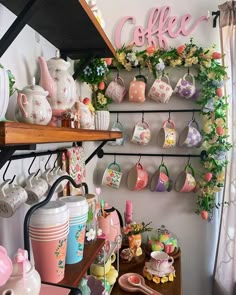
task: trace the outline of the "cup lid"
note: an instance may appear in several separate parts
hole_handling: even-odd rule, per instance
[[[62,201],[58,200],[54,201],[51,201],[49,202],[44,206],[40,208],[33,213],[33,215],[45,214],[49,214],[60,213],[66,211],[68,208],[66,203]]]
[[[81,196],[64,196],[66,197],[61,197],[60,200],[66,203],[69,208],[74,207],[88,207],[88,203],[85,197]]]

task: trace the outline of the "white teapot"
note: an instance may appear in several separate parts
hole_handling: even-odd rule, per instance
[[[59,57],[60,55],[58,49],[56,52],[56,57],[51,59],[46,62],[43,56],[39,56],[40,74],[40,84],[43,88],[49,92],[48,100],[52,108],[53,114],[53,118],[52,122],[56,121],[56,118],[61,116],[63,112],[67,109],[71,109],[75,102],[76,98],[76,85],[74,80],[72,76],[69,72],[70,63],[66,61]]]
[[[35,84],[35,77],[32,80],[32,85],[26,86],[23,90],[18,93],[17,100],[17,104],[15,112],[17,121],[26,123],[43,125],[47,125],[50,121],[52,117],[52,110],[50,105],[47,99],[48,91],[46,91],[41,87]]]
[[[6,284],[0,287],[0,294],[3,295],[39,295],[41,286],[41,279],[38,273],[28,259],[28,255],[27,251],[22,249],[18,249],[18,251],[14,258],[13,265],[13,270],[11,275]]]

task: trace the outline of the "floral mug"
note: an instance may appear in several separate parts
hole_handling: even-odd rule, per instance
[[[127,92],[127,90],[125,86],[124,81],[119,75],[118,77],[114,79],[114,80],[110,82],[105,92],[105,96],[109,97],[110,98],[116,103],[121,103],[123,100]]]
[[[180,78],[174,90],[174,93],[178,94],[178,95],[187,99],[193,97],[196,91],[195,82],[194,76],[190,73],[183,75],[183,78]],[[189,76],[190,77],[192,81],[188,81],[186,78]]]
[[[173,92],[173,90],[170,84],[168,76],[165,75],[160,78],[155,80],[149,91],[148,96],[150,98],[156,101],[157,102],[164,103],[168,103],[169,100]],[[168,81],[167,82],[163,81],[163,77],[164,78]]]
[[[195,178],[195,174],[191,164],[187,164],[182,172],[178,175],[176,180],[175,183],[175,190],[178,192],[182,192],[186,193],[194,191],[196,187],[197,183]]]
[[[146,145],[150,142],[151,138],[151,132],[149,124],[145,121],[141,121],[137,123],[134,128],[131,140],[131,142],[142,145]]]
[[[119,188],[122,177],[122,175],[121,168],[119,164],[115,162],[113,162],[107,167],[104,173],[102,180],[102,185],[109,187],[115,188],[117,189]],[[111,168],[113,167],[111,166],[115,166],[116,168],[116,170]]]
[[[158,134],[158,145],[162,147],[163,148],[171,148],[175,146],[177,141],[177,134],[175,122],[171,120],[167,120],[165,121],[164,121],[163,125]]]

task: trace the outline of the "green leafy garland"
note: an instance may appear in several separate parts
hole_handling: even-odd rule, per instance
[[[215,51],[215,46],[208,48],[203,48],[195,45],[191,38],[190,43],[182,45],[176,48],[170,48],[169,50],[157,49],[151,46],[142,51],[136,51],[133,46],[124,46],[116,51],[116,56],[112,62],[112,66],[118,69],[125,69],[129,71],[134,67],[147,67],[152,73],[155,79],[159,75],[163,74],[165,67],[184,67],[188,68],[193,66],[197,72],[195,79],[199,81],[201,88],[200,94],[196,102],[201,108],[201,113],[203,121],[203,127],[201,131],[203,142],[204,156],[201,160],[203,167],[199,181],[199,188],[198,192],[196,213],[201,215],[203,219],[208,219],[209,214],[212,214],[214,208],[219,208],[220,204],[216,203],[215,194],[221,190],[224,185],[225,169],[227,164],[226,153],[233,146],[228,142],[227,115],[227,96],[223,95],[222,89],[226,80],[228,79],[226,69],[219,61],[222,57],[221,54]]]

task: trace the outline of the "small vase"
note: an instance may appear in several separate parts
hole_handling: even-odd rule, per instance
[[[98,130],[108,130],[110,122],[110,112],[105,110],[100,110],[102,111],[96,111],[95,116],[95,129]]]
[[[137,235],[132,235],[128,236],[129,247],[131,251],[134,256],[138,256],[142,255],[141,242],[142,244],[142,235],[140,234],[135,234]]]

